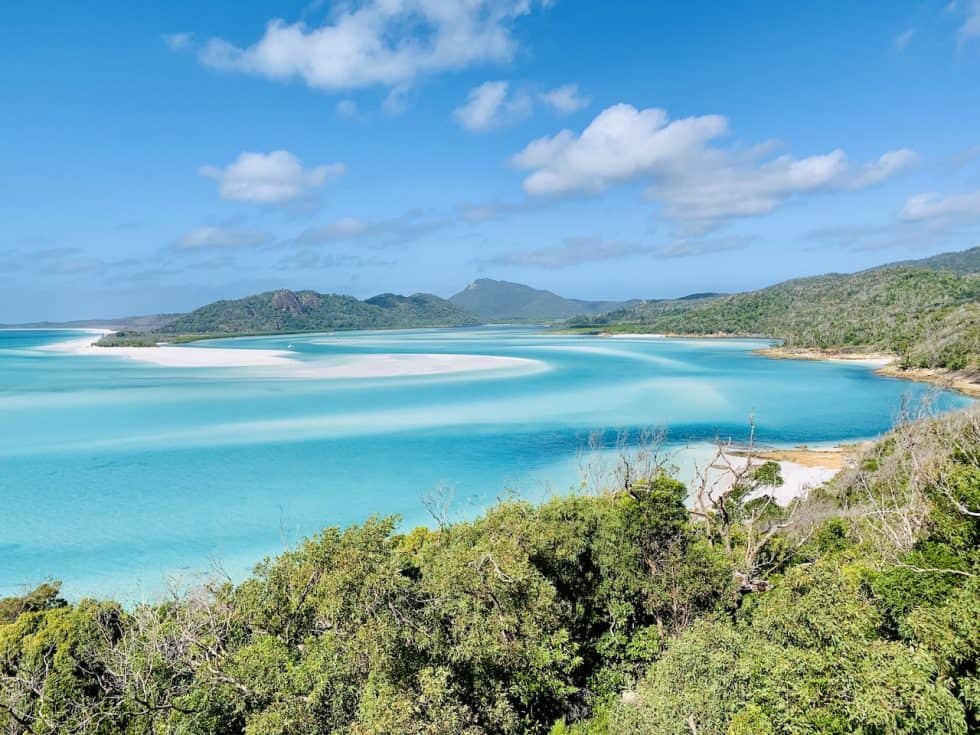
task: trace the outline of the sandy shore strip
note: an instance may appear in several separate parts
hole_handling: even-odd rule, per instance
[[[938,368],[901,368],[897,363],[897,356],[888,353],[874,352],[854,352],[774,346],[756,351],[756,354],[773,359],[807,360],[865,364],[875,367],[876,374],[886,377],[932,384],[940,388],[955,391],[974,398],[980,398],[980,375],[975,371],[954,371]]]
[[[269,375],[288,378],[344,379],[419,376],[507,369],[545,370],[545,363],[530,359],[483,355],[451,354],[367,354],[309,360],[301,360],[288,350],[222,348],[169,345],[164,344],[153,347],[98,347],[92,343],[109,330],[92,331],[84,337],[44,346],[40,350],[77,355],[123,358],[168,368],[256,368]]]
[[[790,348],[779,346],[775,346],[757,350],[756,353],[772,359],[779,359],[867,364],[882,367],[892,364],[895,360],[895,356],[887,353],[879,352],[850,352],[838,350],[825,350],[806,348]]]

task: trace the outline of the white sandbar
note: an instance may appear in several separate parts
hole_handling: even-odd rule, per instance
[[[522,368],[543,369],[543,363],[531,359],[481,355],[453,354],[369,354],[307,360],[299,360],[288,350],[222,348],[169,345],[164,344],[152,347],[97,347],[93,343],[97,337],[91,333],[85,337],[45,346],[41,349],[71,354],[124,358],[169,368],[258,368],[277,377],[322,379],[369,378],[433,375],[464,372]]]

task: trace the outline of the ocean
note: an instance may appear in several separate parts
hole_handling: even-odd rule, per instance
[[[518,367],[437,375],[328,379],[294,375],[271,368],[165,367],[112,355],[90,356],[50,350],[50,345],[85,336],[74,330],[0,331],[0,505],[6,514],[0,527],[0,595],[16,594],[44,580],[62,579],[67,597],[114,596],[126,600],[155,599],[171,584],[186,584],[215,571],[239,580],[265,556],[278,553],[325,526],[354,524],[374,515],[399,515],[405,528],[431,521],[422,499],[434,492],[452,496],[452,518],[472,517],[500,497],[517,495],[535,500],[580,488],[596,442],[612,450],[619,435],[634,443],[645,428],[664,432],[666,449],[682,460],[717,438],[743,440],[753,420],[759,442],[769,445],[823,444],[864,439],[888,430],[905,404],[930,400],[934,411],[967,406],[967,398],[919,384],[876,376],[868,364],[771,360],[752,354],[767,341],[587,337],[563,335],[536,328],[484,328],[335,333],[215,340],[179,349],[276,349],[311,367],[343,364],[364,355],[490,355],[534,360]]]

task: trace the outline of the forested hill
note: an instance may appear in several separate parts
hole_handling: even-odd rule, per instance
[[[880,266],[879,269],[901,266],[951,271],[961,273],[980,273],[980,245],[964,251],[944,253],[926,258],[892,263],[884,266]]]
[[[641,332],[704,335],[757,335],[784,339],[788,347],[891,352],[899,356],[903,367],[938,367],[956,370],[977,369],[980,353],[980,249],[922,261],[843,275],[836,274],[789,281],[756,291],[693,302],[646,302],[631,308],[574,320],[570,325],[587,330],[615,332]]]
[[[304,291],[276,290],[239,299],[214,302],[176,319],[151,332],[113,335],[102,343],[109,344],[144,342],[151,343],[169,336],[258,334],[357,329],[471,326],[479,322],[474,316],[446,300],[430,294],[400,295],[385,293],[363,301],[351,296]]]
[[[511,282],[482,278],[474,281],[463,290],[449,298],[451,302],[485,320],[516,320],[537,321],[559,319],[580,315],[596,314],[641,303],[635,300],[626,302],[592,301],[565,298],[553,292]]]

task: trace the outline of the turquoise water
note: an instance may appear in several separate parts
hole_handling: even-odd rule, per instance
[[[581,452],[594,432],[660,427],[676,445],[744,435],[753,414],[760,441],[771,444],[808,444],[865,438],[888,430],[904,398],[918,399],[931,390],[925,385],[876,377],[866,365],[768,360],[751,354],[762,342],[746,340],[651,340],[560,336],[533,329],[483,328],[330,334],[221,340],[203,346],[292,349],[297,359],[314,363],[358,354],[435,353],[513,356],[540,360],[539,369],[511,369],[439,376],[330,380],[275,377],[261,370],[236,368],[166,368],[111,356],[84,356],[43,350],[44,345],[80,337],[72,331],[0,331],[0,504],[6,515],[0,529],[0,594],[10,594],[47,578],[63,579],[68,596],[113,594],[129,600],[158,593],[170,576],[191,577],[217,563],[237,579],[266,554],[274,554],[322,526],[360,521],[372,514],[401,514],[408,525],[428,520],[420,498],[442,483],[453,487],[457,515],[472,515],[510,489],[532,497],[566,490],[578,481]],[[943,411],[966,405],[969,399],[943,392],[935,405]]]

